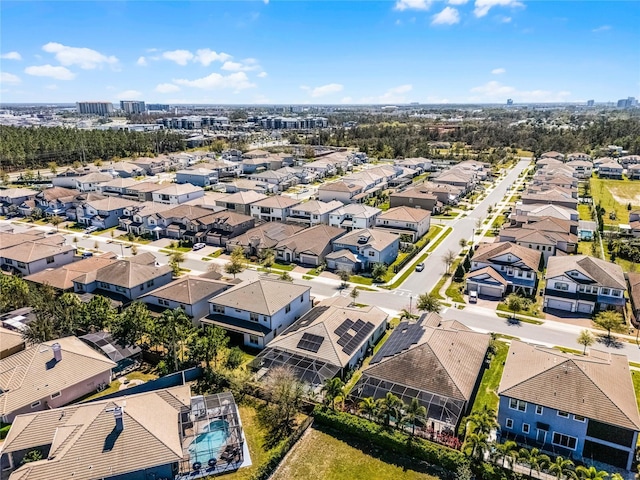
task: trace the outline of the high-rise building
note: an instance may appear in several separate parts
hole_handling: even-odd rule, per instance
[[[169,107],[170,108],[168,104],[147,104],[147,109],[150,111],[169,111]]]
[[[86,102],[77,102],[77,112],[80,114],[86,114],[107,116],[113,114],[114,109],[112,102],[100,101],[90,101]]]
[[[587,103],[587,107],[594,107],[595,103],[595,101],[593,100],[588,100]]]
[[[512,106],[513,104],[513,100],[511,99],[507,99],[507,106]]]
[[[125,113],[130,114],[137,114],[146,112],[146,107],[144,101],[120,101],[120,107]]]

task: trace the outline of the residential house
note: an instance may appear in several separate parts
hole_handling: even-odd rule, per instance
[[[26,201],[33,201],[38,193],[38,191],[26,188],[11,188],[7,189],[0,189],[0,214],[6,215],[10,213],[18,213],[18,207]]]
[[[564,162],[565,158],[565,155],[559,152],[554,151],[550,151],[550,152],[543,153],[540,157],[541,158],[551,158],[560,161]]]
[[[129,187],[133,186],[139,183],[141,183],[130,177],[123,178],[114,178],[113,180],[103,183],[98,186],[97,191],[106,195],[121,195],[125,193]]]
[[[265,183],[273,187],[268,189],[275,192],[284,191],[298,183],[298,179],[294,173],[290,172],[288,168],[282,168],[277,170],[269,170],[248,175],[248,179],[261,183]]]
[[[581,152],[573,152],[575,153],[571,153],[566,156],[567,163],[577,160],[584,161],[592,162],[592,160],[593,160],[591,156],[585,153]]]
[[[640,273],[630,272],[626,274],[628,286],[629,295],[631,306],[632,315],[631,319],[635,327],[638,328],[640,325]]]
[[[74,292],[81,293],[100,294],[127,303],[136,299],[154,289],[172,282],[172,268],[168,265],[157,265],[153,255],[146,256],[139,255],[124,260],[120,260],[87,273],[73,279]]]
[[[546,264],[549,257],[559,254],[569,254],[577,252],[577,246],[578,242],[577,233],[578,226],[577,222],[563,220],[552,217],[541,217],[523,224],[517,227],[506,227],[501,229],[499,233],[499,242],[512,242],[541,252]]]
[[[0,261],[2,269],[12,271],[25,276],[50,268],[55,268],[73,262],[76,248],[65,244],[65,238],[61,235],[55,235],[43,238],[28,235],[12,234],[1,234],[0,239]],[[8,235],[16,238],[8,239]]]
[[[216,205],[227,209],[228,210],[247,215],[251,215],[251,204],[267,198],[266,195],[253,191],[239,191],[225,196],[216,200]]]
[[[152,158],[146,157],[137,158],[132,160],[131,163],[145,170],[147,175],[155,175],[167,171],[172,167],[176,166],[178,164],[166,156],[162,155],[157,157]]]
[[[519,292],[529,295],[535,295],[538,280],[537,273],[541,268],[541,253],[514,243],[506,242],[481,244],[471,259],[471,268],[466,277],[466,287],[468,292],[476,291],[478,295],[501,298],[511,292]]]
[[[113,162],[102,168],[102,171],[108,173],[114,177],[131,178],[140,177],[146,175],[146,169],[132,163],[125,161],[120,161],[116,162]]]
[[[220,161],[213,159],[202,165],[206,168],[214,171],[217,175],[217,179],[230,178],[234,178],[240,176],[242,173],[242,166],[237,163],[224,160]]]
[[[342,228],[348,231],[362,229],[371,228],[375,226],[377,217],[381,214],[382,210],[377,208],[362,204],[348,204],[329,213],[329,225]]]
[[[415,242],[422,237],[429,231],[431,214],[425,210],[402,206],[392,208],[379,214],[376,218],[376,228],[383,229],[393,232],[400,235],[407,235],[411,238],[411,242]]]
[[[558,350],[524,343],[518,340],[512,340],[498,391],[499,399],[498,418],[501,440],[512,439],[529,448],[534,447],[557,456],[561,456],[591,465],[595,462],[598,471],[603,469],[603,463],[625,470],[630,470],[634,460],[640,420],[627,357],[621,354],[593,349],[585,356],[564,353]]]
[[[154,227],[161,235],[174,239],[182,239],[191,224],[191,232],[197,232],[200,228],[202,224],[196,225],[196,220],[202,218],[207,218],[212,214],[211,210],[196,206],[183,204],[174,207],[168,210],[156,212],[157,221],[152,215],[151,219],[154,219],[157,226],[162,230],[158,230]]]
[[[109,196],[103,199],[84,202],[80,206],[76,207],[77,222],[89,226],[94,226],[100,229],[107,229],[118,225],[125,210],[134,206],[137,202],[127,199],[118,197]]]
[[[0,327],[0,359],[2,359],[15,354],[25,349],[26,345],[22,333],[2,327]]]
[[[227,290],[234,285],[226,282],[217,281],[206,277],[189,276],[185,276],[153,290],[139,298],[140,301],[145,303],[157,311],[172,310],[180,307],[190,318],[198,320],[202,317],[207,315],[209,311],[209,299]]]
[[[579,179],[586,179],[592,177],[593,167],[593,163],[590,161],[577,159],[569,161],[566,165],[570,167],[574,170],[574,176]]]
[[[189,184],[201,187],[208,187],[217,183],[218,183],[218,176],[216,171],[207,168],[199,167],[195,167],[187,169],[176,171],[176,184]]]
[[[634,165],[630,165],[627,169],[627,175],[630,180],[639,180],[640,178],[640,164],[632,164]]]
[[[391,208],[403,206],[413,208],[422,209],[428,212],[437,213],[442,205],[435,194],[423,191],[419,188],[409,188],[402,191],[391,193],[389,198]]]
[[[618,160],[621,165],[625,168],[629,168],[633,165],[635,165],[640,164],[640,155],[624,155],[626,156],[619,157]]]
[[[374,263],[392,264],[398,255],[400,239],[397,234],[374,228],[369,228],[351,231],[333,242],[333,248],[334,252],[326,256],[327,266],[332,269],[345,269],[352,272],[370,269]],[[350,254],[343,252],[347,250]]]
[[[113,177],[109,174],[98,172],[93,172],[86,175],[73,178],[73,183],[72,187],[75,188],[81,192],[88,192],[99,191],[102,184],[112,181]],[[52,185],[56,186],[55,177]],[[65,186],[64,184],[59,186]]]
[[[262,182],[258,182],[244,178],[237,178],[230,181],[232,182],[226,181],[223,184],[226,193],[234,193],[239,192],[252,191],[263,194],[270,193],[268,184]]]
[[[268,222],[275,221],[280,221],[284,222],[290,214],[292,208],[300,204],[300,200],[296,200],[292,198],[276,195],[251,203],[251,215],[260,220]]]
[[[394,165],[414,170],[418,174],[425,172],[431,171],[433,164],[433,160],[420,157],[416,157],[414,158],[407,158],[394,160]]]
[[[176,205],[181,204],[194,199],[204,197],[204,190],[200,187],[186,183],[184,184],[170,184],[161,189],[152,192],[152,200],[156,202]]]
[[[524,193],[521,198],[520,202],[524,205],[539,204],[548,204],[556,206],[560,206],[574,210],[577,210],[578,200],[570,194],[556,190],[550,190],[540,193]]]
[[[599,310],[615,309],[622,310],[625,305],[626,282],[622,268],[618,265],[601,259],[584,255],[574,255],[570,256],[558,256],[549,258],[545,277],[546,281],[546,286],[544,294],[544,307],[550,309],[576,313],[592,314]]]
[[[51,187],[37,193],[35,197],[35,205],[43,211],[45,215],[57,215],[62,217],[66,216],[67,210],[73,206],[74,199],[78,192],[77,190],[68,189],[63,187]]]
[[[310,287],[298,285],[294,283],[270,279],[261,279],[240,284],[210,299],[210,314],[200,320],[203,325],[216,325],[228,331],[233,335],[241,337],[244,345],[256,348],[263,348],[311,308]]]
[[[623,171],[623,167],[616,161],[610,161],[605,163],[601,163],[598,167],[598,177],[601,178],[618,179],[622,179]]]
[[[175,208],[171,205],[146,201],[139,203],[135,202],[131,205],[124,208],[119,220],[119,228],[127,232],[137,236],[150,236],[158,240],[163,229],[161,225],[159,213]]]
[[[229,195],[223,192],[215,191],[206,191],[204,196],[184,203],[185,205],[189,205],[198,206],[217,212],[224,210],[226,210],[226,208],[217,205],[217,201]],[[243,213],[242,211],[237,213]]]
[[[304,168],[313,172],[321,177],[326,177],[331,176],[336,174],[336,166],[333,162],[326,160],[321,159],[310,162],[304,164]]]
[[[37,344],[15,354],[0,360],[0,387],[3,393],[0,399],[0,420],[5,423],[11,423],[17,415],[45,410],[65,405],[95,391],[101,385],[108,385],[111,381],[111,370],[115,363],[95,351],[75,337],[65,337],[57,340]]]
[[[430,182],[437,184],[444,184],[461,188],[463,195],[473,189],[476,183],[476,178],[472,173],[461,170],[450,169],[441,173],[436,177],[430,177]]]
[[[304,315],[271,342],[252,362],[252,368],[257,371],[259,376],[267,375],[271,369],[284,366],[291,369],[297,378],[314,389],[323,386],[327,380],[336,377],[342,377],[357,366],[364,357],[384,334],[387,327],[388,314],[376,306],[360,308],[348,305],[351,301],[344,297],[333,297],[322,302]]]
[[[332,243],[346,232],[343,229],[325,225],[316,225],[296,233],[286,239],[279,242],[274,248],[277,260],[287,262],[293,262],[308,266],[319,266],[324,262],[326,255],[332,251]]]
[[[242,172],[248,175],[253,174],[259,172],[266,171],[271,165],[271,160],[266,157],[257,157],[255,158],[246,158],[241,161]]]
[[[159,190],[163,189],[168,185],[151,182],[141,182],[126,188],[123,194],[124,197],[135,199],[141,202],[149,201],[149,202],[153,201],[153,193]]]
[[[532,218],[551,217],[567,220],[575,222],[579,221],[579,215],[578,210],[545,203],[543,204],[530,204],[524,205],[520,204],[516,204],[514,210],[509,217],[509,219],[512,225],[520,225],[529,222]]]
[[[631,230],[631,234],[636,238],[640,237],[640,210],[636,210],[634,211],[630,211],[629,216],[629,223]]]
[[[423,193],[431,194],[436,196],[438,202],[444,205],[456,205],[465,192],[464,188],[444,183],[440,184],[429,181],[420,184],[412,188]],[[411,207],[415,205],[407,205]]]
[[[563,161],[548,157],[544,157],[539,159],[536,161],[536,169],[541,170],[539,169],[544,169],[556,167],[563,165]]]
[[[212,245],[224,247],[228,240],[244,233],[255,227],[255,218],[242,214],[230,211],[220,211],[205,217],[201,217],[196,219],[192,222],[187,223],[187,230],[184,235],[187,240],[196,243],[204,238],[205,242]]]
[[[24,277],[26,281],[37,284],[50,286],[60,292],[73,291],[73,279],[85,274],[91,273],[98,269],[116,262],[116,253],[108,252],[102,255],[94,256],[67,264],[56,268],[48,268]]]
[[[242,247],[246,255],[251,256],[259,256],[265,249],[274,249],[278,243],[289,238],[304,229],[304,226],[274,222],[267,222],[249,230],[245,233],[228,240],[226,244],[226,248],[227,252],[231,252],[237,247]]]
[[[433,440],[439,432],[456,432],[461,421],[471,410],[486,364],[486,355],[491,342],[490,335],[473,331],[457,321],[444,321],[437,313],[423,314],[417,321],[404,321],[394,328],[389,338],[373,357],[350,393],[352,400],[356,403],[366,398],[380,399],[391,393],[407,404],[416,399],[426,410],[426,414],[418,423],[423,425],[421,435],[431,435]]]
[[[339,201],[345,204],[357,203],[365,198],[364,189],[362,185],[358,183],[340,180],[335,182],[327,183],[322,184],[318,189],[318,199],[324,202]]]
[[[304,202],[292,208],[290,214],[287,218],[287,222],[292,222],[301,224],[305,226],[312,226],[322,224],[326,225],[330,223],[330,214],[343,206],[342,202],[336,201],[324,202],[317,200],[309,200],[311,201]]]

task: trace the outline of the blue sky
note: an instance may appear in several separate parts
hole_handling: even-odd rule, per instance
[[[0,6],[1,102],[73,102],[83,100],[143,99],[151,103],[382,103],[504,103],[508,97],[517,102],[608,101],[640,95],[640,1],[421,0],[365,1],[288,1],[284,0],[216,2],[157,1],[45,2],[3,0]]]

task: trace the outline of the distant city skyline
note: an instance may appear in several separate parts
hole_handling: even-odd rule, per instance
[[[0,100],[4,103],[71,103],[95,100],[107,101],[136,100],[167,104],[377,104],[506,103],[509,97],[516,103],[611,101],[640,96],[640,32],[634,23],[640,14],[638,2],[537,2],[522,0],[415,0],[339,2],[237,1],[233,2],[29,2],[5,1],[0,4]]]

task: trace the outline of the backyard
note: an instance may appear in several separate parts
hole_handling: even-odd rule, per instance
[[[640,207],[640,182],[636,182],[628,180],[616,180],[593,178],[591,180],[591,192],[595,205],[599,204],[606,210],[603,219],[605,225],[615,225],[628,223],[628,216],[629,212],[628,207],[629,203],[635,209]],[[610,219],[609,214],[615,211],[616,219]]]
[[[495,341],[495,354],[491,361],[490,367],[485,370],[473,405],[472,412],[481,410],[485,406],[490,409],[497,410],[499,398],[496,392],[504,369],[504,365],[510,345],[502,341]]]

